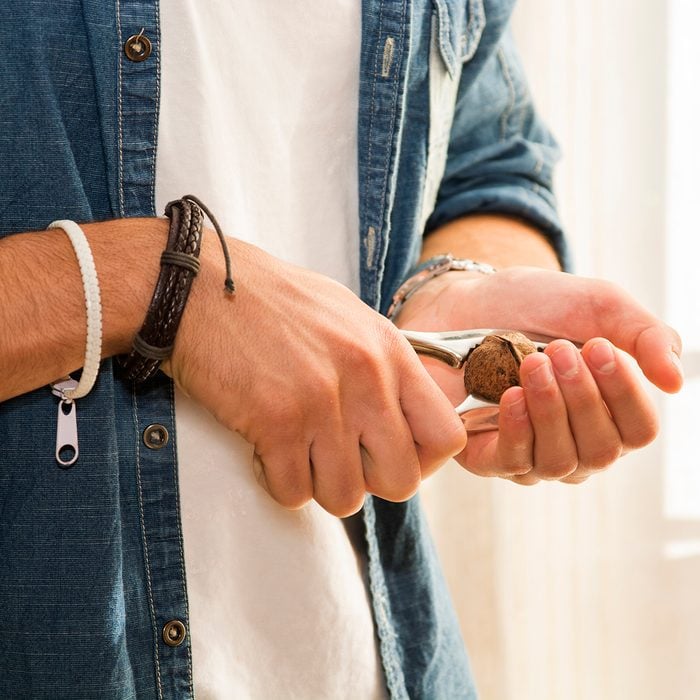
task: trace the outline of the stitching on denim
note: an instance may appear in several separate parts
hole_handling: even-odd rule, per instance
[[[456,58],[450,40],[449,31],[451,24],[451,20],[445,2],[437,2],[438,18],[438,32],[440,48],[445,59],[449,73],[453,76],[456,62]]]
[[[368,130],[368,144],[367,159],[371,169],[372,157],[373,136],[374,120],[375,106],[376,84],[376,80],[373,75],[372,86],[372,92],[370,104],[370,120]],[[381,34],[383,19],[384,1],[380,3],[379,23],[379,30]],[[372,177],[367,177],[365,183],[365,202],[369,202],[369,182]],[[379,54],[379,42],[377,42],[373,67],[377,65]]]
[[[156,166],[158,136],[161,82],[161,39],[160,16],[159,10],[160,4],[156,1],[155,12],[155,30],[157,43],[156,50],[156,79],[155,102],[156,106],[153,130],[153,154],[151,160],[151,190],[150,194],[152,215],[156,215],[155,196]]]
[[[386,192],[389,174],[389,167],[391,158],[392,144],[394,137],[394,131],[396,123],[396,109],[393,109],[388,131],[389,135],[388,144],[384,161],[382,186],[380,191]],[[394,81],[394,88],[392,98],[392,104],[396,105],[399,87],[399,79]],[[382,202],[381,215],[382,231],[384,228],[384,221],[386,209],[386,197],[384,197]],[[401,19],[402,26],[405,26],[406,12],[406,0],[403,1],[403,13]],[[403,57],[403,37],[399,49]],[[397,79],[400,72],[401,71],[397,71]],[[386,239],[386,233],[384,237]]]
[[[429,128],[427,156],[420,212],[420,227],[422,231],[428,219],[434,209],[440,185],[444,175],[446,165],[450,131],[452,125],[462,65],[458,64],[454,78],[445,69],[444,60],[440,54],[439,41],[439,19],[437,13],[433,13],[431,19],[431,32],[429,66]]]
[[[401,700],[407,697],[405,681],[401,667],[397,660],[398,656],[395,641],[397,636],[390,618],[388,600],[388,593],[379,562],[379,549],[375,531],[376,517],[372,496],[367,496],[364,507],[365,537],[368,548],[368,570],[372,600],[377,622],[377,634],[379,638],[382,664],[385,670],[387,685],[391,700]]]
[[[134,423],[136,438],[136,469],[140,523],[142,534],[143,551],[146,569],[147,592],[148,596],[154,642],[157,688],[159,700],[163,700],[162,685],[160,666],[157,626],[154,601],[152,589],[152,579],[148,547],[144,515],[140,457],[141,445],[139,437],[140,433],[139,429],[136,391],[135,384],[132,388],[132,400]]]
[[[389,36],[385,42],[383,56],[381,76],[385,78],[389,77],[393,60],[395,41],[393,37]]]
[[[508,128],[508,123],[515,106],[516,98],[515,88],[505,54],[503,48],[498,48],[497,55],[505,82],[509,92],[509,101],[501,116],[500,123],[500,141],[506,140]]]
[[[123,177],[123,113],[122,90],[122,58],[120,50],[118,55],[118,73],[117,77],[118,85],[117,95],[118,109],[118,188],[119,210],[120,216],[124,217],[124,200]],[[120,49],[121,51],[122,43],[122,36],[120,10],[120,0],[116,0],[115,5],[118,40]]]
[[[469,0],[469,18],[467,26],[465,30],[465,34],[462,38],[465,43],[465,48],[468,48],[461,58],[462,62],[467,62],[473,57],[477,50],[486,21],[485,8],[482,0]]]
[[[189,626],[190,621],[189,612],[189,605],[187,592],[185,567],[184,562],[184,545],[182,529],[180,496],[179,481],[179,468],[178,455],[176,441],[177,437],[175,427],[175,400],[174,383],[172,379],[169,382],[169,390],[173,461],[173,475],[176,506],[177,526],[177,531],[179,547],[181,579],[183,583],[183,595],[185,606],[185,616]],[[190,695],[194,697],[191,644],[191,633],[187,641],[187,655],[188,683]]]
[[[394,82],[394,90],[392,98],[392,103],[395,108],[391,110],[391,121],[389,125],[389,138],[384,167],[384,177],[381,191],[386,193],[389,186],[388,196],[383,197],[381,213],[382,230],[384,230],[384,221],[386,216],[387,200],[389,199],[393,202],[398,175],[398,166],[394,171],[390,185],[388,185],[389,173],[389,168],[394,138],[396,138],[398,152],[403,126],[402,122],[399,122],[399,128],[396,134],[397,112],[396,106],[400,84],[399,80],[401,63],[396,72],[397,78]],[[407,52],[404,47],[407,22],[408,4],[409,0],[403,0],[402,7],[402,13],[400,22],[403,30],[399,52],[402,61],[407,61],[407,54],[410,54],[410,42]],[[385,254],[382,259],[382,266],[378,269],[377,278],[379,296],[381,296],[381,288],[385,266]],[[380,240],[382,244],[382,253],[386,252],[389,240],[389,226]],[[401,105],[401,112],[405,104],[406,96],[405,91]],[[407,80],[407,70],[403,81]],[[410,26],[409,28],[409,43],[410,41]]]

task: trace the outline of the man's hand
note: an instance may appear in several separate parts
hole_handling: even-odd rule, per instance
[[[427,374],[413,350],[389,321],[373,311],[343,286],[327,278],[283,262],[250,245],[230,240],[238,293],[232,299],[222,293],[223,263],[214,236],[205,236],[202,271],[193,286],[171,360],[164,367],[184,391],[210,411],[227,428],[240,432],[254,447],[263,468],[258,478],[275,500],[287,508],[299,508],[314,497],[328,512],[344,517],[360,509],[367,491],[394,502],[408,499],[417,489],[422,478],[463,449],[467,434],[446,397]]]
[[[607,282],[529,267],[512,267],[487,277],[453,271],[429,282],[405,304],[396,322],[399,327],[425,331],[456,330],[471,328],[504,328],[530,331],[561,338],[571,338],[584,343],[581,352],[569,341],[556,340],[544,352],[526,356],[521,367],[521,385],[508,390],[501,399],[499,430],[469,436],[467,447],[456,459],[476,475],[507,477],[520,484],[533,484],[542,479],[556,479],[575,484],[609,465],[625,452],[644,446],[654,439],[658,430],[656,412],[628,359],[631,354],[649,380],[665,392],[677,392],[683,384],[679,361],[681,342],[676,332],[651,314],[620,288]],[[425,360],[428,369],[454,403],[464,396],[461,374],[434,360]]]
[[[389,500],[406,500],[416,491],[421,479],[464,448],[466,434],[460,420],[397,329],[342,286],[329,279],[282,262],[247,244],[230,240],[238,293],[233,299],[223,292],[224,264],[216,237],[211,232],[204,236],[201,271],[193,285],[171,360],[163,366],[185,391],[217,417],[228,428],[239,432],[254,445],[264,468],[259,478],[279,504],[296,509],[313,497],[330,512],[341,517],[360,509],[367,491]],[[0,403],[40,387],[79,368],[84,352],[84,298],[78,266],[68,238],[60,231],[22,233],[0,239]],[[159,270],[159,257],[167,236],[167,219],[120,219],[83,225],[95,258],[102,294],[103,322],[103,357],[126,353],[144,317]]]

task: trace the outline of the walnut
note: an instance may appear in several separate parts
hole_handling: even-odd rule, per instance
[[[464,366],[464,382],[467,393],[491,401],[498,402],[505,391],[510,387],[519,385],[519,370],[523,357],[537,351],[537,347],[524,334],[513,331],[503,331],[486,337],[482,343],[469,353]]]

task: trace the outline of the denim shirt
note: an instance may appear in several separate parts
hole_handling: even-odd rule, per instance
[[[162,629],[173,620],[188,628],[188,605],[180,520],[173,387],[164,374],[141,388],[125,382],[107,359],[93,391],[79,402],[80,457],[74,468],[59,469],[54,458],[57,401],[45,387],[0,404],[0,697],[15,699],[184,699],[194,697],[189,636],[176,645],[165,643]],[[468,213],[491,212],[513,215],[540,227],[563,258],[565,252],[551,192],[551,171],[557,148],[534,112],[507,27],[513,0],[363,0],[359,116],[359,159],[361,295],[367,304],[382,311],[418,256],[423,236],[446,222]],[[56,218],[92,221],[131,216],[153,216],[160,71],[158,0],[70,0],[35,2],[4,0],[0,5],[0,172],[0,236],[43,228]],[[459,630],[417,500],[396,504],[369,497],[364,508],[371,600],[387,685],[391,698],[474,698],[476,694]],[[132,62],[122,49],[128,38],[142,31],[152,41],[152,55],[142,62]]]

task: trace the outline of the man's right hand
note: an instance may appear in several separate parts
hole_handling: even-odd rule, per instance
[[[208,409],[225,427],[238,432],[254,446],[262,468],[258,479],[276,501],[287,508],[299,508],[313,498],[333,515],[346,516],[360,509],[367,491],[390,501],[404,501],[414,494],[422,478],[463,449],[466,439],[464,428],[450,404],[396,328],[341,285],[325,277],[279,260],[250,245],[229,239],[237,288],[234,298],[223,294],[223,260],[214,235],[205,235],[200,276],[195,280],[171,359],[163,366],[184,392]]]
[[[412,496],[421,479],[463,448],[466,438],[460,419],[397,329],[341,285],[325,277],[285,263],[252,246],[230,239],[238,293],[232,298],[223,292],[223,257],[213,232],[205,233],[200,275],[194,282],[170,362],[163,366],[183,389],[228,428],[240,432],[254,447],[264,468],[259,479],[280,505],[297,509],[313,497],[332,514],[346,516],[361,508],[366,491],[395,502]],[[0,402],[41,387],[81,366],[85,348],[85,310],[80,272],[68,238],[59,230],[10,235],[0,241]],[[103,311],[103,357],[125,353],[144,318],[159,270],[158,260],[168,235],[166,219],[116,219],[82,226],[93,250],[101,291]]]

